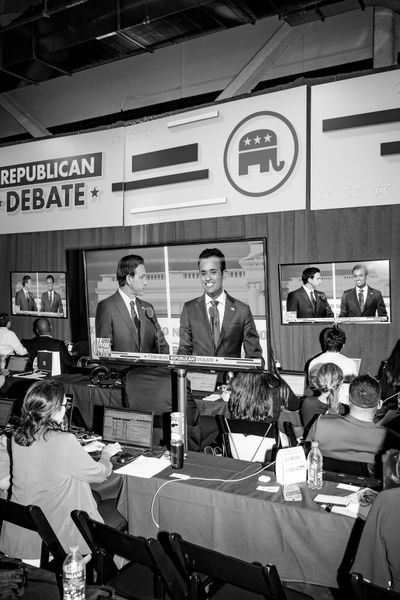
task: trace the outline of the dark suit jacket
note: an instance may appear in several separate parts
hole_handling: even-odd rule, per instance
[[[101,338],[110,338],[112,350],[118,352],[131,352],[158,353],[157,342],[157,338],[155,330],[156,324],[158,334],[159,344],[159,353],[164,354],[169,354],[169,346],[165,339],[164,335],[156,318],[155,324],[146,316],[145,309],[150,307],[154,310],[151,304],[138,298],[136,300],[140,323],[140,342],[130,314],[118,290],[111,296],[100,302],[97,307],[95,321],[96,337]]]
[[[127,372],[125,389],[128,404],[131,409],[142,411],[154,411],[154,431],[153,444],[168,444],[170,440],[171,420],[171,412],[178,410],[177,402],[178,390],[177,373],[167,367],[161,367],[135,366]],[[196,403],[192,395],[189,380],[187,380],[187,412],[188,446],[189,450],[198,451],[206,444],[214,441],[218,433],[214,417],[200,416]]]
[[[382,316],[387,316],[387,311],[381,292],[368,286],[367,298],[366,299],[363,311],[361,312],[356,290],[356,288],[354,288],[344,291],[341,301],[340,317],[367,317]]]
[[[61,373],[68,373],[74,365],[74,362],[72,358],[69,354],[63,341],[53,338],[50,336],[40,336],[35,338],[23,340],[23,344],[27,350],[30,356],[30,363],[32,366],[33,361],[36,357],[39,350],[57,351],[60,353],[60,361]]]
[[[20,289],[16,294],[15,299],[15,305],[20,307],[20,310],[27,311],[38,311],[36,304],[33,294],[28,291],[29,297],[27,300],[24,289]]]
[[[51,304],[48,296],[48,292],[44,292],[41,297],[41,306],[40,311],[46,312],[63,313],[63,307],[61,297],[59,293],[53,291],[53,301]]]
[[[215,356],[241,358],[241,345],[243,344],[246,358],[262,358],[262,350],[259,342],[259,338],[251,311],[248,305],[226,294],[225,312]],[[180,342],[177,354],[205,356],[214,356],[214,348],[212,335],[206,308],[204,293],[203,296],[193,299],[184,304],[180,320]]]
[[[295,311],[297,315],[297,318],[334,318],[333,312],[324,293],[314,289],[314,293],[316,300],[316,311],[314,314],[314,307],[306,291],[302,287],[288,294],[286,309],[288,311]]]

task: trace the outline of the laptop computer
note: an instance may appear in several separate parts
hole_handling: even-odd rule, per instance
[[[6,364],[6,368],[9,372],[12,375],[25,372],[27,368],[30,356],[9,355]]]
[[[123,456],[118,455],[113,456],[113,461],[123,464],[129,462],[135,458],[144,454],[152,449],[153,443],[153,428],[154,412],[137,411],[129,409],[104,407],[103,430],[103,442],[108,443],[113,443],[118,442],[121,444]]]
[[[2,433],[9,427],[9,423],[13,408],[14,404],[14,400],[6,398],[0,398],[0,433]]]
[[[206,397],[215,392],[217,381],[218,374],[216,373],[203,372],[199,371],[194,372],[192,371],[188,371],[187,376],[190,381],[191,386],[191,390],[194,397],[198,398],[202,398]]]
[[[280,371],[279,373],[282,378],[289,386],[297,397],[301,397],[305,395],[305,392],[307,381],[306,382],[307,375],[305,372],[299,371],[293,371],[287,370],[285,371]]]
[[[356,368],[356,375],[358,375],[360,370],[361,362],[361,358],[351,358],[355,364]]]

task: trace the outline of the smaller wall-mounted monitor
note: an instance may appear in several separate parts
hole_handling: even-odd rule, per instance
[[[390,260],[356,260],[348,262],[280,264],[279,269],[282,324],[306,324],[322,322],[340,323],[345,322],[368,323],[391,323],[390,273]]]
[[[44,271],[38,272],[28,271],[10,272],[11,308],[11,314],[15,316],[26,316],[64,318],[68,318],[67,285],[67,277],[66,272]]]

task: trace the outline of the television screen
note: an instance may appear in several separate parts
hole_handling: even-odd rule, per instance
[[[95,323],[96,310],[99,302],[113,295],[119,288],[116,276],[118,260],[130,254],[136,254],[143,257],[147,276],[147,285],[141,298],[152,304],[158,320],[170,348],[171,354],[176,354],[179,346],[179,328],[181,311],[185,302],[203,294],[198,265],[198,256],[206,248],[219,248],[225,256],[227,273],[224,282],[224,289],[232,296],[249,305],[254,319],[263,353],[263,358],[267,361],[267,346],[266,269],[266,252],[265,239],[257,239],[223,242],[212,242],[159,246],[89,249],[84,251],[87,309],[91,357],[95,359],[102,355],[96,338],[103,337],[96,334]],[[118,355],[118,348],[113,347],[112,356]]]
[[[11,301],[11,314],[17,316],[40,316],[60,318],[68,318],[67,287],[67,277],[66,272],[43,271],[39,272],[25,271],[19,272],[10,272],[10,279]]]
[[[356,260],[351,262],[283,264],[279,265],[280,279],[281,309],[282,324],[325,322],[390,323],[391,319],[390,276],[390,260]]]

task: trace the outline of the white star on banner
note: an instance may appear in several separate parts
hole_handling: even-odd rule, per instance
[[[346,199],[349,200],[354,200],[358,199],[358,195],[361,189],[361,187],[354,186],[352,182],[351,181],[345,189],[346,195]]]
[[[385,184],[381,179],[375,187],[375,191],[374,196],[377,197],[381,195],[383,196],[387,196],[389,190],[392,186],[392,184]]]
[[[321,201],[329,201],[330,199],[331,194],[333,193],[333,190],[334,189],[323,186],[320,191],[319,197]]]

